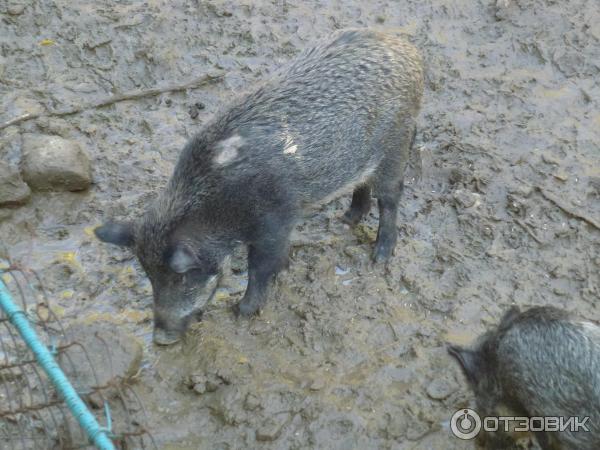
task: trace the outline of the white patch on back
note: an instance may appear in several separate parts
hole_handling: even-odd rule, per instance
[[[296,153],[298,146],[295,144],[293,139],[291,135],[286,133],[283,154],[292,155]]]
[[[226,165],[232,162],[239,155],[238,149],[243,145],[244,141],[242,137],[238,135],[234,135],[216,144],[216,154],[213,159],[213,162],[218,165]]]
[[[577,323],[582,327],[584,331],[592,335],[597,336],[600,338],[600,326],[592,322],[586,321],[578,321]]]

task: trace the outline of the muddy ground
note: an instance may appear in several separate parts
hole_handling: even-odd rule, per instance
[[[446,354],[444,342],[467,343],[499,318],[506,307],[549,304],[573,310],[590,319],[599,319],[600,217],[600,13],[595,0],[385,0],[366,2],[344,0],[290,1],[201,1],[93,2],[1,0],[0,7],[0,123],[27,112],[74,106],[125,91],[188,81],[205,72],[222,71],[225,79],[207,86],[113,105],[65,117],[42,117],[0,130],[1,158],[18,165],[23,133],[57,135],[80,142],[92,158],[93,186],[84,193],[34,193],[28,205],[1,210],[0,238],[12,258],[40,272],[64,322],[98,323],[127,330],[144,341],[145,352],[136,387],[149,412],[148,425],[161,449],[259,449],[473,449],[473,443],[451,438],[447,423],[454,411],[473,402],[455,363]],[[408,185],[397,222],[401,235],[394,258],[387,267],[375,267],[368,261],[377,226],[376,207],[367,220],[352,231],[339,220],[350,199],[345,197],[328,205],[298,227],[289,270],[281,275],[260,318],[235,320],[230,310],[244,289],[244,261],[240,254],[202,323],[195,325],[181,344],[159,349],[151,346],[151,286],[129,252],[97,243],[90,230],[107,217],[136,217],[167,180],[182,145],[223,102],[283,64],[316,38],[349,27],[400,28],[422,49],[427,66],[426,92],[416,141],[423,158],[423,180]]]

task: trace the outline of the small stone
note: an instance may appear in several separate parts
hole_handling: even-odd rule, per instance
[[[59,360],[68,376],[75,385],[83,390],[95,386],[101,386],[116,382],[125,382],[133,377],[139,372],[143,356],[143,348],[139,340],[130,334],[108,322],[97,322],[93,324],[74,323],[66,332],[67,340],[60,344],[68,344],[75,341],[79,345],[73,345],[59,355]]]
[[[509,191],[509,193],[522,197],[529,197],[533,191],[533,187],[528,185],[524,185],[520,184],[511,188]]]
[[[77,191],[87,189],[91,183],[91,170],[89,158],[77,142],[56,136],[27,134],[23,136],[23,156],[21,168],[24,180],[34,189],[43,190],[62,190]]]
[[[567,173],[566,172],[562,170],[559,170],[552,175],[558,180],[563,182],[567,181],[569,177]]]
[[[10,15],[19,15],[23,13],[25,9],[25,4],[23,3],[9,3],[7,6],[7,13]]]
[[[455,191],[454,196],[455,203],[466,209],[471,207],[476,206],[480,203],[479,199],[480,195],[463,189],[459,189]]]
[[[267,419],[257,428],[255,433],[257,441],[267,442],[276,440],[280,435],[283,427],[289,418],[289,414],[284,413],[275,415]]]
[[[246,397],[244,405],[246,410],[253,411],[260,407],[261,403],[260,399],[256,394],[252,393],[248,393]]]
[[[0,161],[0,206],[18,206],[26,203],[30,196],[31,191],[22,179],[20,175],[17,171],[13,171],[6,162]]]
[[[556,157],[548,152],[543,152],[541,155],[541,159],[546,163],[552,165],[560,165],[560,160]]]
[[[195,106],[198,110],[202,110],[205,109],[205,105],[201,102],[197,102],[196,101]]]
[[[198,109],[195,107],[190,107],[188,110],[189,115],[192,119],[196,119],[199,115]]]
[[[321,378],[317,378],[319,379],[314,380],[310,386],[309,389],[312,391],[317,391],[321,390],[325,387],[325,383]]]
[[[193,385],[193,389],[196,393],[200,394],[204,394],[206,391],[206,384],[204,383],[197,383]]]
[[[345,254],[352,258],[359,258],[364,254],[364,250],[357,246],[349,246],[343,249],[344,253]]]
[[[188,386],[192,386],[191,387],[196,393],[201,394],[205,393],[206,391],[206,377],[203,375],[195,374],[191,376],[190,377],[190,378]]]
[[[456,391],[456,386],[452,384],[447,380],[442,378],[433,380],[426,388],[426,392],[429,397],[435,400],[443,400],[447,398]]]

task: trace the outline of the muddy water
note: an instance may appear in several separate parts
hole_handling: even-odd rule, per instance
[[[111,2],[22,2],[10,0],[0,3],[2,50],[0,54],[0,122],[43,106],[54,108],[70,106],[128,90],[189,80],[206,71],[224,70],[225,80],[202,88],[119,104],[63,118],[43,118],[1,130],[2,157],[16,164],[23,132],[55,134],[78,141],[92,156],[94,184],[86,194],[35,193],[27,207],[1,211],[0,236],[11,256],[40,271],[65,322],[76,319],[124,328],[146,341],[144,360],[137,387],[150,413],[150,426],[161,449],[299,448],[472,449],[474,444],[451,438],[446,424],[453,412],[473,401],[458,369],[445,353],[445,341],[467,343],[496,320],[508,305],[553,304],[599,320],[600,231],[581,217],[600,223],[600,14],[595,1],[512,0],[338,1]],[[423,180],[407,187],[398,220],[401,236],[394,258],[386,268],[372,266],[368,260],[377,224],[375,213],[353,231],[341,224],[340,217],[350,200],[345,197],[323,208],[298,228],[289,271],[282,273],[260,318],[236,321],[229,310],[245,286],[243,258],[239,257],[202,323],[195,325],[182,343],[167,349],[151,347],[150,285],[130,253],[96,243],[90,230],[105,217],[135,217],[166,181],[182,145],[220,104],[295,55],[312,40],[347,26],[403,29],[423,51],[427,65],[427,85],[417,142],[423,158]]]

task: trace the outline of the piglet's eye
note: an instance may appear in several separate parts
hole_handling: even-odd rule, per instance
[[[180,244],[173,248],[167,255],[167,262],[172,271],[176,273],[182,274],[194,269],[198,269],[202,266],[201,262],[187,245]]]

